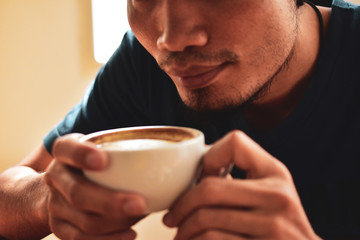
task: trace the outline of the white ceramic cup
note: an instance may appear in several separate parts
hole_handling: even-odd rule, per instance
[[[138,127],[115,129],[92,133],[84,136],[80,141],[90,141],[98,145],[104,151],[108,154],[110,161],[109,167],[101,171],[95,171],[85,170],[84,173],[89,179],[103,186],[116,190],[137,192],[143,195],[147,199],[148,213],[163,210],[169,208],[179,196],[191,186],[196,177],[202,157],[206,150],[203,133],[197,129],[169,126],[147,126],[145,127]],[[166,140],[165,144],[156,144],[140,143],[144,139]],[[125,145],[118,145],[113,143],[119,141],[128,141]],[[140,142],[133,144],[130,140],[140,140]]]

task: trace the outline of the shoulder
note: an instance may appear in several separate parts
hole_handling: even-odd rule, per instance
[[[155,75],[157,76],[162,73],[155,60],[141,44],[132,32],[133,31],[127,31],[124,36],[121,43],[109,60],[103,67],[99,73],[97,78],[104,78],[104,80],[114,82],[115,85],[121,84],[123,82],[127,82],[127,89],[132,85],[136,86],[141,85],[145,81],[147,81]],[[113,80],[109,80],[110,77]]]
[[[333,3],[331,10],[331,19],[343,20],[345,24],[354,24],[358,26],[360,25],[360,5],[351,2],[349,2],[354,0],[351,0],[347,1],[343,0],[334,0]]]
[[[119,46],[109,60],[110,64],[113,61],[117,61],[121,58],[126,58],[127,60],[132,59],[136,59],[136,63],[137,62],[142,59],[152,59],[151,55],[147,52],[147,51],[140,43],[135,36],[131,30],[130,30],[125,33],[125,34]]]
[[[323,15],[327,33],[326,34],[326,39],[330,42],[336,42],[337,45],[332,44],[334,46],[345,45],[349,47],[353,47],[359,50],[360,46],[358,43],[360,40],[360,5],[359,5],[342,0],[334,0],[331,9],[325,8],[321,9]]]
[[[341,0],[334,0],[331,8],[318,6],[323,18],[325,30],[326,33],[328,29],[328,28],[335,23],[339,23],[340,22],[347,25],[347,27],[352,26],[352,24],[354,29],[360,30],[360,5],[351,2],[355,0],[347,0],[349,1]]]

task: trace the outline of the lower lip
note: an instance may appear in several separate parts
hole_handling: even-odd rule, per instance
[[[201,74],[195,76],[185,77],[178,77],[178,79],[181,85],[185,88],[192,89],[196,89],[203,88],[209,85],[214,81],[216,77],[227,65],[228,64],[222,64],[217,67],[211,70]]]

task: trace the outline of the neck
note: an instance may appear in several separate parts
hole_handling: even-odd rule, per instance
[[[262,131],[267,131],[279,125],[283,120],[287,118],[304,94],[310,82],[316,63],[317,57],[319,53],[321,43],[320,38],[321,34],[319,17],[310,5],[306,4],[298,9],[298,33],[293,50],[293,56],[288,63],[288,67],[284,68],[273,80],[268,92],[255,101],[249,104],[244,108],[243,113],[247,121],[255,130]],[[324,16],[325,30],[328,23],[328,17],[331,9],[321,8],[322,15]]]

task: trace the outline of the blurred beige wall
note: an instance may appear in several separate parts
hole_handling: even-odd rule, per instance
[[[42,142],[44,136],[81,98],[86,87],[95,76],[101,65],[95,62],[93,55],[91,16],[91,0],[75,0],[71,1],[57,0],[0,0],[0,150],[0,172],[22,160],[32,149]],[[147,218],[136,226],[139,233],[138,240],[171,239],[174,232],[164,227],[161,222],[162,213],[158,213]],[[46,240],[57,239],[52,234]]]
[[[59,0],[0,0],[0,147],[0,171],[17,163],[36,146],[42,142],[42,138],[67,112],[74,104],[80,100],[83,92],[98,70],[101,65],[96,63],[92,55],[91,7],[90,0],[67,1]]]

